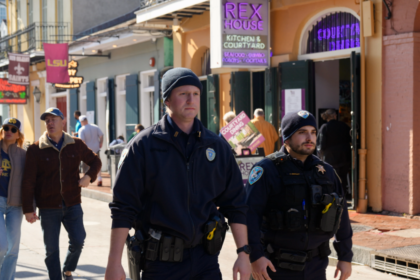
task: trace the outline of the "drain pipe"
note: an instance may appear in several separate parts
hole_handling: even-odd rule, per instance
[[[360,38],[361,54],[360,58],[361,62],[361,67],[360,71],[361,79],[361,95],[360,99],[361,120],[361,128],[360,135],[361,139],[360,143],[360,149],[358,150],[359,158],[359,191],[357,209],[356,209],[358,213],[367,213],[367,203],[366,180],[366,158],[367,154],[366,143],[366,74],[365,51],[365,41],[363,23],[364,25],[363,16],[363,2],[365,1],[360,1],[360,9],[361,13],[360,17],[361,21],[361,29]]]

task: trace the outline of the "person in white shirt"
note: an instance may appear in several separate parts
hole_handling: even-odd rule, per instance
[[[82,115],[78,118],[81,123],[82,127],[79,131],[78,135],[86,144],[91,150],[97,154],[99,154],[100,149],[102,148],[103,142],[103,133],[98,126],[97,126],[93,124],[89,124],[86,115]],[[97,177],[98,179],[97,186],[102,186],[102,181],[101,172],[100,170]],[[83,164],[83,172],[86,173],[88,169],[87,165]]]

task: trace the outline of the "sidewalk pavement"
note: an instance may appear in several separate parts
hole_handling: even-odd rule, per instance
[[[369,213],[363,214],[353,211],[349,211],[350,220],[353,230],[353,249],[354,255],[353,262],[371,266],[374,262],[375,256],[381,256],[385,258],[391,258],[387,262],[395,260],[395,262],[402,260],[408,262],[407,266],[416,269],[420,280],[420,216],[412,216],[408,215],[384,212],[384,214],[379,214]],[[82,195],[88,197],[108,202],[112,201],[112,194],[109,176],[107,173],[103,173],[103,187],[97,187],[95,183],[91,184],[88,188],[84,189]],[[336,257],[335,250],[332,248],[332,257]]]

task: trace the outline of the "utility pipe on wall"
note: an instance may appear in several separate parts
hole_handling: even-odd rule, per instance
[[[357,207],[357,213],[363,213],[367,212],[367,208],[366,175],[366,158],[367,154],[366,143],[366,76],[365,53],[365,42],[364,31],[363,10],[363,2],[365,1],[360,1],[360,8],[361,16],[360,14],[361,24],[360,42],[361,50],[361,58],[360,56],[361,64],[360,74],[361,76],[361,95],[360,99],[361,103],[360,105],[361,115],[361,130],[360,135],[361,139],[360,144],[361,142],[360,149],[358,150],[359,158],[359,195]]]

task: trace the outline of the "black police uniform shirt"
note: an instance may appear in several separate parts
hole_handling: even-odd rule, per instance
[[[263,170],[261,177],[251,185],[248,180],[246,187],[248,210],[247,214],[249,243],[252,249],[251,258],[252,263],[264,255],[265,248],[261,242],[261,225],[263,221],[263,214],[274,188],[282,188],[280,176],[275,165],[271,160],[266,158],[254,165],[262,168]],[[282,231],[277,234],[275,247],[285,249],[290,249],[308,251],[318,248],[323,243],[329,240],[331,234],[325,233]],[[352,232],[347,207],[343,207],[343,212],[339,229],[335,236],[334,246],[337,252],[338,260],[351,262],[353,254],[351,250],[352,246]],[[326,171],[326,174],[334,185],[336,192],[343,197],[343,191],[339,180],[331,166],[323,162],[317,157],[313,155],[308,156],[305,163],[291,157],[283,145],[281,152],[285,153],[300,169],[312,169],[317,162],[322,163]]]
[[[205,128],[198,119],[195,120],[193,132],[183,140],[176,139],[180,136],[179,128],[170,125],[166,114],[158,123],[142,131],[132,139],[122,154],[113,191],[113,200],[110,204],[113,219],[112,228],[131,228],[140,224],[143,231],[147,233],[150,228],[161,231],[166,234],[183,239],[187,246],[199,244],[203,236],[203,228],[205,223],[216,215],[228,218],[229,223],[235,223],[246,224],[246,194],[242,182],[242,177],[235,159],[228,144],[215,134]],[[185,145],[185,139],[195,142],[191,151],[186,147],[184,151],[180,146]]]

